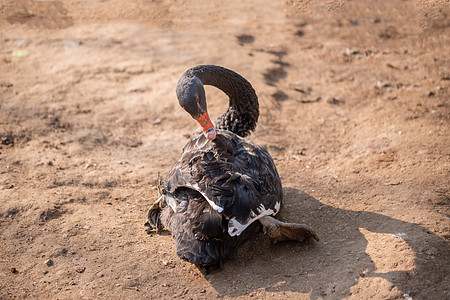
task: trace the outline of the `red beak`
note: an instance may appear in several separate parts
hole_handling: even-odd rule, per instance
[[[206,111],[197,118],[194,119],[199,123],[206,138],[210,140],[214,140],[216,136],[216,132],[213,124],[207,112]]]

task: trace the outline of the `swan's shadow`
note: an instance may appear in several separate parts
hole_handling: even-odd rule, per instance
[[[295,243],[284,243],[276,245],[270,245],[268,238],[262,234],[243,245],[235,256],[226,263],[223,270],[210,273],[206,277],[214,289],[222,295],[236,297],[260,291],[275,292],[298,292],[309,294],[311,299],[326,298],[342,298],[350,295],[352,286],[356,285],[360,279],[373,277],[384,278],[403,293],[411,296],[439,298],[444,294],[448,282],[445,276],[449,269],[450,250],[447,242],[420,225],[402,221],[376,213],[340,209],[325,205],[307,194],[292,188],[284,188],[285,206],[280,219],[293,222],[303,222],[311,224],[321,238],[321,242]],[[368,242],[362,231],[389,234],[394,238],[400,233],[401,239],[405,236],[405,241],[413,252],[414,268],[407,271],[378,272],[372,259],[366,252]]]

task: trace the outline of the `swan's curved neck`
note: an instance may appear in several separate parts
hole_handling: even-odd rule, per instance
[[[211,85],[216,87],[223,91],[229,98],[229,106],[226,112],[217,118],[215,122],[217,128],[227,130],[244,137],[254,130],[259,116],[259,106],[257,96],[251,84],[244,78],[235,72],[222,67],[211,65],[202,65],[193,68],[187,71],[185,75],[196,76],[205,85]]]

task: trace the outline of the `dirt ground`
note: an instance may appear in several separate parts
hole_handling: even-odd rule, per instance
[[[4,1],[0,2],[0,298],[99,299],[173,298],[350,299],[450,299],[449,119],[450,43],[450,1],[383,1],[359,0],[219,1],[171,0],[149,1]],[[217,64],[237,71],[252,83],[260,99],[261,118],[251,140],[267,148],[274,158],[283,181],[285,202],[279,219],[310,224],[321,237],[321,242],[271,244],[262,233],[246,244],[220,269],[207,274],[178,258],[170,235],[145,234],[144,225],[147,208],[157,197],[156,182],[159,173],[165,176],[198,124],[178,106],[174,91],[177,80],[186,69],[199,64]],[[208,108],[213,119],[227,107],[227,97],[215,88],[207,87]]]

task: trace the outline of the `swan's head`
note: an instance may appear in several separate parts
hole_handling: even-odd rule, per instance
[[[184,110],[185,110],[199,123],[206,138],[210,140],[214,140],[216,136],[216,131],[207,111],[206,97],[204,88],[202,82],[196,77],[187,77],[183,76],[180,80],[177,85],[176,91],[179,103]]]

